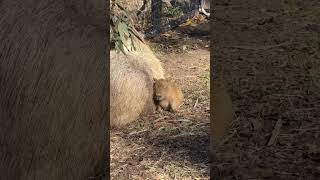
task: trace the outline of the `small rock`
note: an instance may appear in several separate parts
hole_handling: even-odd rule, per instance
[[[187,48],[187,46],[185,45],[184,46],[183,44],[182,49],[184,52]]]

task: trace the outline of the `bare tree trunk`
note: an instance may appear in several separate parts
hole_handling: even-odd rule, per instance
[[[152,24],[154,29],[158,31],[160,31],[161,23],[162,6],[162,0],[152,0],[151,2],[152,18]]]

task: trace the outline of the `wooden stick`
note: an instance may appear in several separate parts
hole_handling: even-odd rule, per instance
[[[274,144],[275,143],[280,132],[280,130],[282,126],[282,120],[281,116],[280,116],[276,123],[274,128],[272,132],[272,134],[267,145],[268,146],[270,146]]]

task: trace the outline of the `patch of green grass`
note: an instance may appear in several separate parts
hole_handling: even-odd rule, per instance
[[[179,6],[172,6],[170,7],[164,7],[163,9],[163,13],[165,17],[178,17],[182,15],[183,13],[183,11],[181,7]]]

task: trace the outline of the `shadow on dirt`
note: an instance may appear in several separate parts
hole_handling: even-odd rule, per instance
[[[177,157],[176,161],[186,161],[186,160],[194,164],[197,164],[208,163],[208,158],[209,140],[210,136],[200,135],[184,135],[176,137],[170,138],[163,136],[159,136],[149,142],[155,149],[166,149],[169,155],[173,158]],[[183,159],[179,158],[183,156]],[[185,154],[182,156],[180,155]]]
[[[165,157],[165,161],[177,162],[182,164],[187,161],[193,164],[204,164],[209,166],[209,157],[208,159],[209,152],[210,136],[207,134],[201,133],[203,134],[190,135],[190,133],[180,133],[171,131],[164,133],[156,135],[148,134],[153,130],[147,131],[134,135],[129,135],[129,133],[123,132],[120,136],[124,139],[126,139],[139,144],[144,147],[150,147],[153,151],[152,155],[147,157],[153,160],[158,161],[162,156]],[[136,158],[142,160],[144,153],[138,153]],[[175,134],[170,136],[169,134]],[[143,141],[139,140],[143,139]]]

